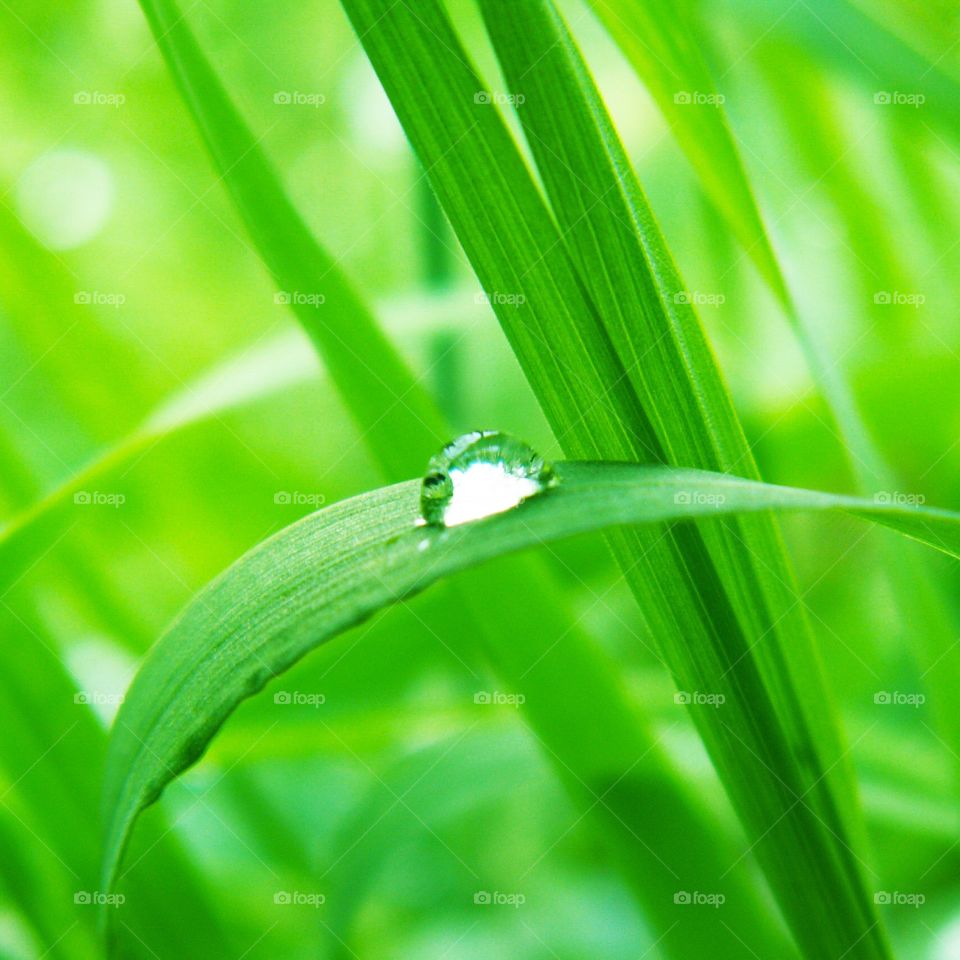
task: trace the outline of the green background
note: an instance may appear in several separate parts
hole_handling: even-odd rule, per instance
[[[37,527],[29,563],[0,554],[0,957],[101,957],[95,906],[75,901],[98,890],[99,807],[107,728],[140,658],[192,596],[246,550],[307,513],[383,482],[359,430],[250,242],[136,3],[3,4],[0,97],[0,510],[9,523],[99,457],[118,459]],[[780,920],[739,824],[604,541],[595,535],[538,552],[553,592],[527,597],[521,569],[506,560],[398,604],[313,654],[237,710],[204,756],[146,816],[127,859],[127,902],[116,908],[117,951],[129,957],[627,958],[670,956],[668,932],[651,924],[594,821],[572,802],[554,758],[525,721],[526,703],[477,703],[478,694],[508,693],[463,624],[479,616],[509,635],[501,590],[550,607],[539,642],[549,662],[556,622],[576,625],[616,663],[624,688],[678,774],[708,810],[719,841],[745,856],[735,867]],[[902,496],[953,506],[960,463],[958,381],[958,12],[952,3],[771,3],[719,0],[694,7],[699,39],[778,258],[805,321],[848,382]],[[338,3],[259,5],[209,0],[183,8],[191,27],[311,230],[350,278],[455,429],[506,429],[559,458],[556,441]],[[957,750],[929,689],[955,686],[957,567],[948,557],[923,557],[924,610],[948,639],[941,647],[899,601],[890,558],[921,549],[844,517],[788,517],[784,531],[855,766],[868,834],[859,853],[867,891],[921,897],[921,906],[876,901],[898,958],[960,958]],[[641,79],[587,7],[561,5],[618,128],[721,364],[765,480],[825,490],[854,491],[849,459],[781,308],[715,206]],[[506,90],[476,9],[456,0],[447,4],[469,54],[495,90]],[[678,923],[697,925],[701,911],[739,906],[677,905]],[[158,409],[170,423],[130,443]],[[486,605],[466,609],[460,589],[481,590]],[[286,893],[323,898],[323,904],[281,902]],[[511,902],[478,904],[482,891]]]

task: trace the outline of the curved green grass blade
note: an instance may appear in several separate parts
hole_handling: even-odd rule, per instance
[[[378,610],[420,592],[438,580],[493,558],[579,534],[625,524],[650,523],[771,510],[846,511],[888,526],[955,557],[960,557],[960,514],[942,510],[873,503],[859,498],[769,485],[720,474],[655,466],[566,462],[559,465],[561,485],[518,509],[478,522],[448,529],[415,527],[420,482],[409,481],[350,498],[301,520],[248,553],[196,597],[150,654],[131,687],[112,731],[105,775],[104,805],[106,836],[103,864],[103,889],[112,889],[137,813],[156,801],[166,785],[201,756],[211,739],[236,706],[315,647],[368,618]]]
[[[662,944],[681,955],[689,946],[712,947],[716,956],[736,956],[740,946],[732,927],[751,932],[751,943],[766,944],[782,953],[790,950],[758,895],[755,883],[743,870],[727,878],[731,909],[677,929],[672,895],[678,887],[703,890],[737,858],[737,853],[717,828],[714,815],[702,807],[662,753],[651,731],[629,703],[613,661],[570,620],[562,597],[528,559],[517,558],[505,569],[477,572],[481,580],[460,591],[477,624],[483,619],[483,597],[501,591],[506,577],[527,583],[539,600],[534,606],[528,596],[504,596],[499,608],[499,619],[521,633],[518,639],[491,622],[485,645],[498,674],[510,688],[521,682],[531,702],[524,715],[573,798],[603,826],[622,858],[619,865],[657,931],[674,928]],[[0,528],[0,558],[5,579],[12,579],[53,540],[77,490],[94,487],[163,438],[317,375],[315,359],[292,348],[300,345],[285,335],[219,363],[159,405],[136,431]],[[662,800],[647,812],[629,798],[655,794]],[[549,658],[542,658],[536,637],[557,637]],[[609,790],[610,770],[623,771],[615,791]]]

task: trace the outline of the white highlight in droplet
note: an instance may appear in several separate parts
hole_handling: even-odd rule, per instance
[[[450,475],[453,485],[453,495],[444,512],[443,519],[445,527],[455,526],[509,510],[519,505],[523,500],[540,492],[542,487],[534,478],[518,476],[508,473],[500,463],[473,463],[464,470],[452,469]]]
[[[94,154],[74,149],[57,149],[41,155],[26,168],[16,185],[16,204],[18,216],[27,228],[47,249],[58,250],[73,249],[89,241],[99,233],[110,215],[114,200],[114,180],[106,163]]]

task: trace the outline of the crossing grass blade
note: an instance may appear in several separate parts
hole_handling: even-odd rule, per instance
[[[563,88],[538,109],[571,113],[564,130],[581,123],[552,168],[538,162],[549,195],[551,174],[566,164],[577,176],[568,178],[570,205],[580,202],[595,216],[578,218],[579,236],[559,233],[518,151],[439,4],[348,0],[344,5],[486,291],[522,295],[521,309],[495,301],[498,317],[568,457],[664,461],[685,448],[695,452],[688,464],[712,466],[711,457],[735,457],[723,468],[750,467],[750,455],[695,319],[678,328],[653,298],[630,312],[660,326],[631,329],[606,270],[628,283],[631,298],[654,292],[668,261],[651,240],[660,238],[651,223],[642,221],[644,209],[589,95],[578,59],[541,3],[487,4],[487,21],[516,17],[539,25],[522,34],[524,42],[552,67]],[[736,706],[724,719],[694,718],[797,939],[809,956],[854,949],[861,957],[886,957],[888,951],[861,876],[860,833],[846,756],[776,530],[760,520],[746,542],[722,524],[702,530],[682,529],[663,537],[639,529],[613,538],[615,553],[680,688],[722,690]],[[612,190],[617,210],[629,204],[628,216],[611,216],[607,189],[585,189],[597,176]],[[754,544],[775,563],[748,569]],[[552,197],[554,212],[561,224],[569,206]],[[818,924],[810,923],[811,902],[818,903]],[[646,238],[639,258],[634,229]],[[599,255],[600,236],[612,254]]]
[[[763,82],[779,100],[782,108],[778,113],[789,132],[788,137],[809,182],[821,182],[845,227],[848,251],[864,269],[861,273],[861,323],[875,330],[893,346],[908,333],[913,320],[904,315],[908,310],[875,305],[876,290],[910,290],[914,282],[904,261],[905,250],[883,227],[876,189],[846,154],[845,135],[836,103],[830,101],[825,85],[805,77],[801,94],[796,78],[801,75],[803,60],[789,43],[779,42],[762,52]],[[956,619],[947,595],[931,572],[929,558],[898,549],[894,539],[886,539],[880,555],[881,573],[889,582],[902,616],[913,625],[909,640],[933,693],[932,701],[941,731],[952,747],[955,762],[960,744],[960,716],[951,706],[956,677],[960,674],[960,651],[956,643]],[[888,489],[901,487],[903,483],[883,462],[875,449],[871,449],[865,462],[854,456],[853,469],[863,491],[871,490],[871,482]],[[924,195],[924,176],[917,175],[915,194]],[[862,423],[856,428],[862,437],[867,435]]]
[[[884,26],[844,0],[835,0],[818,12],[777,5],[764,11],[779,28],[805,37],[800,49],[781,41],[768,54],[765,81],[782,103],[777,116],[790,128],[796,154],[808,167],[809,183],[823,183],[847,225],[846,249],[856,258],[863,286],[862,303],[871,304],[877,290],[910,289],[911,281],[904,275],[903,252],[883,228],[876,197],[869,194],[843,143],[835,104],[826,103],[823,78],[806,76],[803,69],[813,47],[836,66],[856,75],[868,103],[887,86],[922,93],[945,134],[956,136],[955,115],[943,109],[956,95],[956,81]],[[764,231],[722,103],[698,106],[682,95],[677,103],[671,92],[717,92],[715,77],[695,41],[698,25],[683,4],[669,10],[658,0],[590,0],[594,8],[655,97],[712,196],[743,245],[746,228]],[[950,605],[930,574],[929,563],[907,551],[894,552],[893,541],[885,541],[880,568],[906,620],[917,625],[910,639],[931,687],[939,726],[956,756],[960,741],[960,720],[948,706],[959,660]],[[764,232],[761,239],[744,245],[782,303],[843,442],[842,451],[860,493],[902,486],[893,469],[886,463],[865,422],[849,380],[789,296],[772,248]],[[911,320],[905,316],[890,324],[892,310],[882,306],[884,324],[870,316],[870,326],[892,338],[906,335]],[[725,173],[720,184],[714,182],[717,171]],[[929,218],[935,224],[943,219],[939,213]],[[910,178],[917,183],[926,183],[923,176]]]
[[[795,8],[786,0],[725,0],[715,9],[715,15],[727,16],[756,35],[776,24],[779,36],[787,36],[804,50],[808,58],[849,76],[870,100],[877,94],[899,91],[924,94],[923,122],[931,122],[955,142],[960,138],[960,126],[955,105],[960,94],[960,84],[940,53],[925,55],[856,3],[849,0],[828,0],[815,8],[804,5]]]
[[[285,529],[240,559],[195,598],[153,650],[139,672],[120,711],[112,734],[105,772],[107,837],[103,866],[103,889],[111,889],[137,814],[158,799],[165,786],[200,757],[215,734],[236,706],[317,646],[366,619],[378,610],[418,593],[440,579],[497,557],[614,525],[645,524],[772,510],[844,511],[889,527],[960,559],[960,514],[940,510],[877,504],[857,498],[776,486],[709,472],[627,464],[568,462],[560,464],[561,486],[512,511],[471,524],[444,529],[415,527],[420,482],[410,481],[366,493],[326,508]]]
[[[591,0],[591,4],[649,88],[695,167],[703,185],[770,286],[798,340],[815,381],[826,399],[829,413],[836,423],[844,454],[862,493],[890,486],[890,474],[865,423],[853,391],[816,330],[806,321],[788,288],[765,227],[722,102],[698,105],[684,97],[698,93],[716,97],[717,80],[696,39],[700,26],[685,4],[671,6],[658,0]]]

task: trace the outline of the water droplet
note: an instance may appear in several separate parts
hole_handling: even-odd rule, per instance
[[[558,481],[554,468],[526,443],[500,431],[475,431],[456,438],[430,460],[421,487],[421,514],[420,525],[455,526],[512,509],[524,501],[556,485]]]

